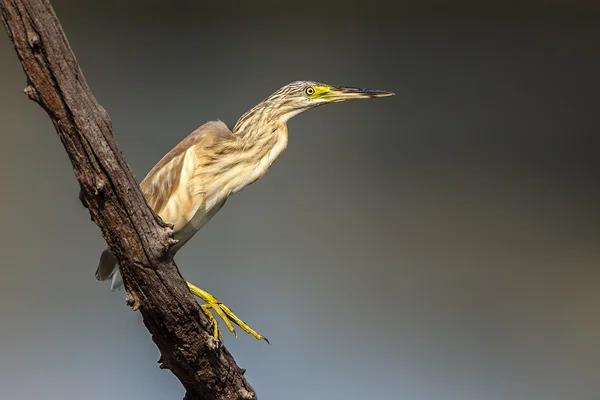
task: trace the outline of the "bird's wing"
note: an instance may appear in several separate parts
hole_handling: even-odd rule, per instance
[[[148,204],[165,222],[173,224],[176,232],[187,224],[205,200],[204,189],[205,183],[199,170],[210,165],[215,145],[234,136],[224,123],[220,121],[210,121],[201,126],[186,137],[159,161],[142,181],[140,187]]]
[[[140,184],[142,192],[149,206],[166,222],[174,225],[174,232],[178,231],[184,227],[205,202],[203,176],[199,169],[209,167],[218,144],[236,138],[222,121],[211,121],[204,124],[191,133],[166,154],[150,171]],[[117,267],[116,260],[107,247],[102,254],[96,274],[97,280],[105,280],[112,277]]]

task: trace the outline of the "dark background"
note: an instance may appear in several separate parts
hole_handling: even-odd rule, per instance
[[[116,137],[139,180],[177,142],[206,120],[220,118],[231,127],[241,114],[288,81],[310,79],[337,85],[372,87],[396,92],[396,97],[331,105],[298,116],[289,123],[290,145],[267,176],[230,200],[218,216],[177,255],[178,265],[186,278],[218,296],[240,316],[271,340],[271,346],[247,336],[224,339],[261,399],[594,400],[600,391],[600,250],[599,177],[600,8],[597,1],[445,2],[240,2],[76,1],[57,0],[52,1],[93,92],[112,117]],[[8,39],[0,39],[0,250],[3,256],[0,284],[0,399],[177,399],[184,391],[171,373],[157,369],[158,354],[139,317],[124,304],[124,292],[112,293],[93,276],[104,241],[77,198],[78,187],[66,155],[46,114],[23,94],[25,78]]]

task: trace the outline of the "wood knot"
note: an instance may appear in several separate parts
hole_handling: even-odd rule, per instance
[[[222,344],[220,340],[211,335],[209,335],[207,341],[207,346],[211,351],[215,351],[221,348]]]
[[[244,388],[240,388],[238,392],[238,395],[240,399],[247,400],[256,400],[256,395],[252,392],[249,391]]]
[[[168,252],[170,248],[179,242],[179,240],[177,239],[175,239],[170,236],[167,238],[165,252]]]
[[[102,179],[100,179],[95,183],[97,183],[95,188],[94,191],[95,196],[97,196],[101,195],[104,191],[106,186],[106,182]]]
[[[27,85],[24,90],[24,92],[30,99],[34,101],[39,102],[40,98],[38,93],[36,89],[31,85]]]
[[[165,363],[164,359],[161,354],[161,356],[159,360],[158,359],[159,368],[164,370],[165,369],[170,369],[168,370],[172,369]]]
[[[133,311],[137,311],[143,304],[142,300],[136,295],[135,294],[127,293],[126,300],[125,298],[126,303]]]
[[[28,37],[28,42],[31,48],[36,51],[40,49],[41,47],[41,40],[38,34],[33,34]]]

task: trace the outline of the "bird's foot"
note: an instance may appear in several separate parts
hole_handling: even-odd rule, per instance
[[[259,340],[264,340],[269,343],[268,339],[252,329],[250,326],[240,319],[226,306],[218,299],[212,295],[189,282],[186,282],[192,294],[203,300],[206,303],[201,305],[202,310],[212,324],[214,329],[213,336],[220,341],[222,339],[222,335],[216,320],[210,311],[211,308],[216,312],[226,325],[229,331],[237,337],[237,333],[230,322],[232,322],[238,326],[244,331]]]

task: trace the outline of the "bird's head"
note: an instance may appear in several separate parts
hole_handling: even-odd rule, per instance
[[[281,117],[286,120],[302,112],[312,108],[326,104],[355,99],[363,99],[392,96],[394,93],[380,90],[352,87],[338,87],[312,81],[295,81],[283,87],[274,93],[265,100],[271,107],[275,107],[282,111]]]
[[[268,120],[280,124],[284,124],[292,117],[302,112],[321,105],[355,99],[362,99],[392,96],[394,93],[380,90],[352,87],[337,87],[313,81],[296,81],[284,86],[265,99],[241,118],[235,128],[241,129],[245,128],[245,122],[249,122],[250,117],[263,117],[262,121]]]

